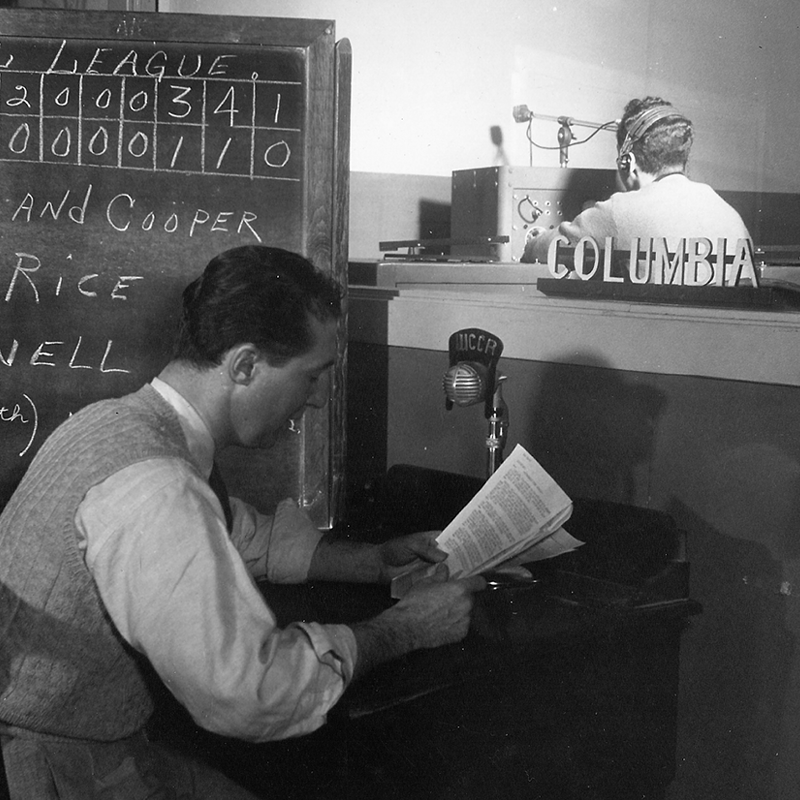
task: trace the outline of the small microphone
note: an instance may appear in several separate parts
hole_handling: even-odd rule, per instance
[[[523,104],[524,105],[518,105],[513,107],[513,117],[516,123],[526,122],[532,119],[533,115],[528,106]]]
[[[567,126],[574,124],[574,119],[570,117],[566,116],[558,116],[557,120],[559,124]]]

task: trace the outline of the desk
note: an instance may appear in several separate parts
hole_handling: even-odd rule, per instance
[[[471,631],[463,643],[416,653],[384,665],[348,689],[328,724],[341,751],[336,764],[339,797],[441,800],[499,798],[653,800],[662,797],[675,772],[679,651],[681,635],[691,616],[701,610],[688,596],[688,572],[683,535],[668,516],[659,512],[599,501],[577,500],[567,529],[587,544],[575,552],[534,567],[539,583],[527,588],[499,590],[478,595]],[[403,465],[392,469],[371,505],[376,511],[356,526],[386,536],[426,527],[441,528],[481,484],[481,480]],[[301,617],[348,622],[368,617],[390,603],[385,587],[323,585],[264,588],[269,602],[283,620]]]
[[[335,767],[342,797],[403,798],[586,798],[661,798],[675,773],[679,640],[689,618],[700,609],[687,598],[632,606],[623,598],[575,596],[575,576],[547,569],[540,584],[532,588],[486,592],[478,597],[471,631],[464,643],[418,652],[382,666],[347,691],[328,724],[341,748]],[[308,589],[315,605],[355,609],[359,596],[369,605],[381,601],[372,587],[317,586]],[[336,616],[337,621],[348,621],[349,613]]]
[[[429,653],[418,653],[379,670],[344,699],[353,730],[348,737],[350,760],[359,771],[375,764],[391,785],[404,780],[405,789],[397,797],[526,798],[661,798],[675,772],[679,642],[689,608],[674,606],[656,613],[615,618],[533,594],[513,601],[516,610],[507,625],[507,642],[481,640],[474,633],[464,644]],[[416,767],[406,775],[403,763],[412,762]],[[482,608],[479,604],[476,620],[480,626]]]

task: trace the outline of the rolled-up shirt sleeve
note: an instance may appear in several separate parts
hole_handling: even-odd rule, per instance
[[[306,581],[311,559],[322,535],[307,515],[290,499],[283,500],[277,506],[273,515],[264,515],[245,502],[231,496],[230,501],[234,516],[231,539],[254,577],[265,577],[275,583],[300,583]]]
[[[262,515],[242,502],[234,502],[234,529],[229,536],[216,495],[188,464],[174,459],[156,459],[128,467],[88,492],[75,519],[85,539],[87,563],[110,616],[126,641],[146,655],[165,683],[201,726],[218,733],[258,742],[308,733],[319,727],[350,681],[356,654],[355,638],[348,626],[298,623],[281,630],[256,586],[251,573],[282,582],[303,581],[320,534],[291,501],[281,504],[273,516]]]

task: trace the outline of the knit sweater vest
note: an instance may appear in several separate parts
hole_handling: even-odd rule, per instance
[[[74,520],[77,508],[88,490],[114,473],[140,460],[163,457],[181,458],[193,464],[176,413],[149,384],[132,395],[92,404],[65,421],[44,443],[0,517],[0,721],[43,734],[109,742],[132,734],[143,726],[154,709],[137,654],[124,642],[107,613],[79,548]]]

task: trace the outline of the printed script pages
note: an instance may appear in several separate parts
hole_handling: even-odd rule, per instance
[[[438,547],[449,553],[447,564],[452,578],[465,577],[490,570],[501,569],[556,556],[580,546],[582,542],[572,537],[561,527],[571,516],[572,503],[569,497],[532,456],[522,446],[518,445],[470,502],[437,537]]]

